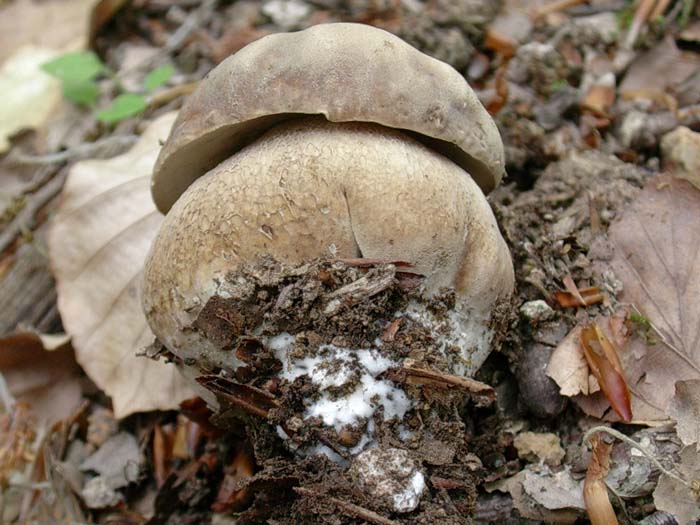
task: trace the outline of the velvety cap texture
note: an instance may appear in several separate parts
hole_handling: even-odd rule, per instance
[[[463,77],[450,66],[424,54],[390,33],[368,25],[343,23],[316,25],[303,31],[270,35],[250,44],[224,61],[209,74],[185,103],[155,166],[152,184],[153,197],[159,210],[166,213],[191,183],[280,121],[302,114],[319,114],[334,122],[369,122],[410,132],[419,140],[452,160],[470,174],[485,194],[497,186],[504,173],[504,155],[502,142],[495,124]]]

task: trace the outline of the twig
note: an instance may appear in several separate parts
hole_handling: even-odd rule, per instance
[[[549,4],[542,6],[535,11],[533,18],[536,19],[540,18],[549,14],[564,10],[574,6],[580,4],[587,2],[587,0],[557,0]]]
[[[35,193],[27,196],[27,200],[24,207],[12,220],[4,229],[0,235],[0,253],[4,252],[11,244],[31,223],[34,219],[36,214],[52,199],[62,190],[68,172],[64,170],[50,180]]]
[[[651,461],[661,472],[679,482],[685,486],[690,488],[690,484],[675,473],[667,469],[650,453],[641,445],[626,435],[612,428],[604,426],[597,426],[588,430],[583,437],[583,443],[588,442],[593,435],[599,432],[604,432],[628,444],[640,452],[645,457]]]
[[[22,165],[45,165],[65,162],[87,158],[102,158],[112,156],[121,152],[135,143],[138,139],[138,135],[117,135],[104,138],[91,143],[85,143],[73,148],[61,152],[44,155],[32,155],[19,152],[12,153],[10,158],[14,163]]]
[[[649,20],[654,20],[662,16],[670,3],[670,0],[658,0],[658,2],[649,16]]]
[[[337,506],[341,511],[350,516],[367,521],[376,525],[399,525],[395,521],[388,519],[370,510],[348,502],[326,495],[320,495]],[[309,497],[319,497],[319,495],[309,489],[302,487],[294,487],[293,490],[301,495]]]
[[[154,107],[159,107],[166,104],[179,97],[182,96],[191,94],[195,90],[199,83],[200,82],[189,82],[191,83],[181,84],[165,90],[156,93],[149,99],[149,106]]]
[[[155,54],[136,64],[132,67],[121,73],[122,76],[126,74],[141,70],[146,70],[165,57],[181,48],[187,39],[214,11],[218,3],[218,0],[204,0],[199,7],[190,12],[187,17],[176,31],[172,34],[163,47]]]
[[[638,6],[635,12],[632,23],[625,39],[623,48],[632,49],[636,42],[642,27],[649,17],[655,5],[657,0],[642,0]]]

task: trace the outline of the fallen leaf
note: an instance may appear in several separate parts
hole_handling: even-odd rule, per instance
[[[641,97],[655,100],[669,93],[675,94],[681,91],[679,87],[691,77],[697,75],[698,67],[700,67],[700,56],[695,53],[681,51],[670,35],[660,43],[654,46],[647,52],[642,54],[632,63],[619,88],[620,95],[627,100]]]
[[[583,327],[577,326],[558,344],[550,359],[546,372],[559,386],[561,394],[570,397],[580,394],[587,394],[592,393],[589,387],[589,367],[580,345],[580,335]]]
[[[531,19],[523,9],[516,9],[509,5],[508,8],[502,10],[486,29],[484,40],[484,46],[498,53],[507,58],[514,55],[519,45],[527,41],[533,26]]]
[[[665,511],[673,515],[680,525],[693,525],[700,517],[700,455],[692,445],[684,448],[680,454],[680,461],[677,467],[678,472],[685,483],[667,474],[662,474],[653,495],[655,505],[658,510]]]
[[[700,453],[700,380],[677,381],[675,385],[675,395],[672,400],[669,407],[669,416],[676,420],[677,424],[677,433],[684,445],[696,444],[696,450]]]
[[[145,257],[162,219],[150,197],[150,174],[162,141],[167,137],[175,117],[174,112],[160,117],[151,124],[134,147],[126,153],[108,160],[90,160],[77,163],[71,169],[48,239],[51,262],[57,282],[58,305],[65,328],[72,335],[77,359],[90,378],[112,398],[115,417],[121,418],[135,412],[159,409],[175,409],[180,401],[193,396],[175,366],[135,356],[137,352],[152,342],[153,337],[142,312],[139,295],[141,271]]]
[[[553,294],[560,306],[565,307],[572,307],[589,306],[603,301],[605,299],[597,287],[590,287],[588,288],[576,289],[576,294],[570,292],[556,291]]]
[[[523,489],[527,494],[545,508],[551,510],[561,510],[568,509],[581,511],[586,509],[582,491],[582,481],[578,481],[573,478],[568,468],[555,473],[546,468],[538,472],[528,470],[523,481]]]
[[[0,69],[0,91],[3,95],[3,102],[0,106],[0,153],[6,152],[10,146],[9,138],[20,131],[41,126],[51,115],[62,99],[60,83],[39,68],[42,64],[55,57],[56,53],[49,49],[34,47],[26,47],[19,50],[6,61]]]
[[[612,271],[623,286],[623,292],[617,299],[632,306],[653,330],[632,338],[620,356],[632,399],[632,410],[636,420],[654,421],[667,419],[669,403],[675,394],[675,382],[700,378],[700,234],[700,192],[689,183],[669,176],[660,176],[652,180],[638,197],[609,228],[608,237],[613,250],[612,260],[596,263],[598,272]]]
[[[88,23],[95,0],[16,0],[9,2],[0,2],[0,64],[20,48],[26,46],[34,46],[61,51],[83,48],[87,44],[88,30]]]
[[[522,432],[515,437],[513,444],[517,450],[519,457],[528,459],[533,457],[543,461],[550,466],[555,466],[560,464],[565,455],[565,451],[561,446],[560,439],[556,434],[548,433]]]
[[[135,437],[127,432],[121,432],[108,440],[95,452],[79,465],[81,471],[93,471],[97,473],[103,478],[106,485],[112,489],[122,488],[138,479],[140,455],[138,443]]]
[[[613,408],[624,421],[629,423],[632,419],[632,415],[629,392],[617,350],[595,321],[581,331],[581,344],[590,369],[596,378],[601,389]]]
[[[598,436],[594,436],[591,441],[593,446],[593,450],[584,481],[583,494],[587,512],[592,525],[617,525],[618,521],[610,501],[607,488],[604,479],[609,470],[609,462],[612,445],[605,442]]]
[[[80,402],[83,394],[80,379],[80,370],[76,362],[73,350],[65,337],[56,336],[50,337],[27,332],[10,334],[0,337],[0,370],[12,395],[17,401],[26,402],[32,415],[39,425],[49,425],[71,415]]]
[[[553,510],[547,509],[531,497],[529,493],[525,491],[524,483],[529,473],[537,477],[539,474],[527,468],[513,476],[495,483],[487,484],[485,488],[489,492],[496,490],[503,492],[507,492],[512,496],[514,506],[522,517],[546,523],[568,524],[572,524],[578,520],[581,514],[579,510],[566,508],[562,508]],[[531,476],[529,489],[533,489],[535,485],[542,485],[534,482]],[[580,505],[583,505],[583,501],[580,497]],[[578,490],[580,494],[581,489],[579,485]]]

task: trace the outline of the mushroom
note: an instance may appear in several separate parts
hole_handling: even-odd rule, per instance
[[[457,303],[451,315],[455,340],[463,354],[453,373],[473,376],[490,351],[489,317],[495,305],[510,298],[514,282],[512,262],[484,193],[496,187],[504,173],[503,147],[496,126],[462,76],[446,64],[427,56],[386,31],[360,24],[336,23],[315,26],[300,32],[270,35],[250,44],[215,68],[186,102],[157,161],[152,180],[153,197],[159,210],[167,214],[146,261],[142,301],[150,327],[161,342],[184,362],[236,369],[235,354],[220,347],[192,326],[211,296],[222,293],[226,276],[245,265],[268,256],[287,263],[299,263],[316,258],[370,258],[411,263],[411,271],[423,275],[425,295],[436,294],[445,288],[455,289]]]

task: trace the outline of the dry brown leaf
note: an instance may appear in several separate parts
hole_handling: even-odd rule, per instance
[[[16,0],[9,2],[0,2],[0,64],[22,46],[35,46],[58,50],[80,49],[86,45],[88,34],[88,23],[95,0]]]
[[[155,208],[150,195],[150,174],[162,141],[167,137],[175,117],[173,112],[154,120],[131,151],[112,159],[82,161],[73,166],[64,189],[63,198],[48,239],[52,266],[57,280],[58,304],[64,325],[72,337],[78,361],[93,381],[112,398],[115,416],[120,418],[138,411],[176,408],[179,402],[193,395],[174,366],[136,356],[137,352],[152,342],[153,336],[142,313],[139,294],[141,271],[145,257],[162,218]]]
[[[87,42],[89,17],[96,0],[48,0],[40,2],[32,0],[18,0],[11,2],[0,3],[0,91],[3,95],[3,103],[0,107],[0,153],[9,150],[9,137],[23,130],[44,127],[52,120],[63,102],[60,83],[40,69],[40,65],[65,52],[83,49]]]
[[[9,138],[23,129],[39,127],[47,121],[61,101],[61,90],[59,82],[40,69],[40,65],[55,57],[57,53],[52,50],[34,47],[24,47],[9,58],[0,68],[0,91],[3,95],[3,102],[0,106],[0,153],[7,151],[10,146]]]
[[[674,516],[680,525],[693,525],[700,517],[700,456],[694,446],[684,447],[680,454],[680,462],[676,467],[684,483],[666,474],[662,474],[653,495],[655,507],[659,510],[668,512]]]
[[[548,510],[575,510],[580,511],[585,510],[585,503],[583,499],[583,482],[573,478],[570,471],[566,469],[556,472],[544,468],[539,471],[527,470],[523,483],[523,490],[538,503]]]
[[[521,432],[514,439],[513,444],[517,450],[519,457],[527,459],[538,459],[543,461],[550,466],[560,465],[565,455],[565,451],[561,446],[560,438],[555,434],[549,433]]]
[[[666,175],[652,180],[636,200],[609,229],[609,238],[615,252],[608,266],[604,264],[601,270],[612,269],[616,277],[622,282],[624,291],[619,298],[626,303],[631,303],[654,329],[642,337],[633,338],[620,355],[627,382],[632,393],[632,410],[636,420],[658,420],[667,417],[669,403],[675,394],[675,382],[700,378],[700,263],[700,192],[687,182]]]
[[[530,495],[525,489],[525,481],[529,480],[528,489],[536,491],[542,488],[542,483],[536,479],[541,475],[530,468],[526,468],[510,478],[486,485],[486,489],[489,493],[495,490],[509,493],[513,500],[513,504],[519,513],[521,517],[540,521],[544,523],[572,524],[580,518],[582,512],[574,508],[566,508],[548,509]],[[583,506],[583,500],[581,496],[576,503]],[[580,495],[581,491],[580,485],[577,489]],[[575,496],[569,499],[576,500]],[[560,480],[554,480],[555,483]]]
[[[677,433],[684,445],[690,445],[695,444],[697,452],[700,452],[700,380],[678,381],[675,386],[675,395],[670,404],[669,409],[669,414],[677,423]]]
[[[82,390],[80,379],[80,370],[76,363],[73,350],[65,337],[55,336],[43,336],[27,332],[22,332],[0,336],[0,371],[5,379],[10,392],[17,401],[26,402],[38,424],[49,425],[69,416],[81,402]]]
[[[623,98],[630,99],[641,97],[655,100],[669,93],[675,94],[681,90],[677,89],[691,77],[697,74],[700,63],[700,56],[694,53],[681,51],[676,45],[673,37],[669,36],[660,43],[654,46],[647,52],[638,57],[630,67],[619,89],[619,93]]]
[[[609,470],[609,462],[612,445],[605,442],[596,435],[592,439],[593,450],[584,481],[583,495],[591,525],[617,525],[618,521],[609,498],[607,488],[604,479]]]
[[[629,390],[624,377],[624,371],[619,360],[618,351],[612,340],[605,335],[597,323],[593,322],[581,331],[581,345],[591,372],[596,378],[601,389],[615,411],[628,424],[632,419]]]
[[[581,326],[577,326],[560,342],[551,357],[546,372],[557,384],[560,388],[560,394],[567,396],[573,396],[592,393],[589,380],[589,367],[580,345]]]

